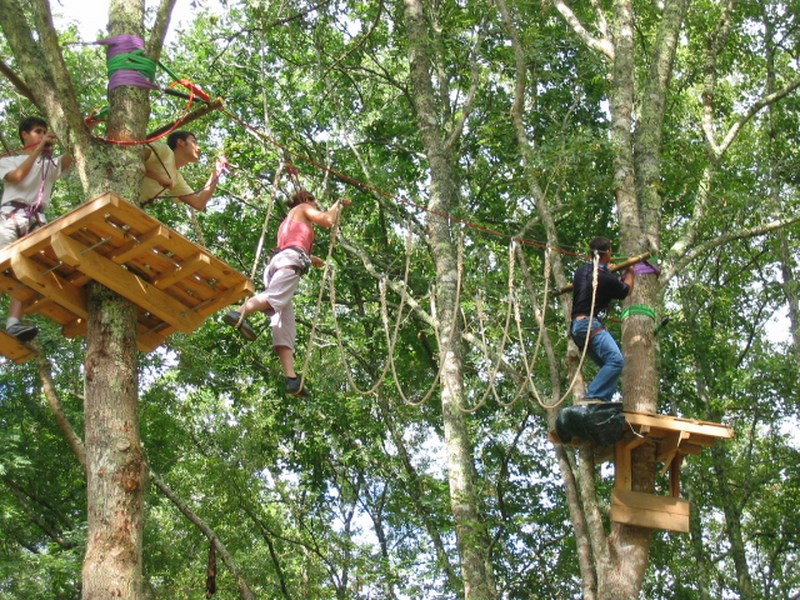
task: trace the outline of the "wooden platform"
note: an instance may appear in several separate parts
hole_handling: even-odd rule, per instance
[[[138,308],[138,346],[143,351],[150,351],[162,344],[167,336],[176,331],[189,333],[198,329],[209,315],[252,294],[254,285],[247,277],[212,255],[207,249],[192,242],[116,195],[109,193],[92,200],[0,250],[0,292],[9,294],[23,302],[27,314],[39,313],[61,325],[66,337],[85,336],[87,312],[87,284],[96,281],[132,301]],[[3,334],[0,338],[0,353],[17,362],[23,362],[33,356],[30,348]]]
[[[14,362],[20,364],[32,359],[36,354],[35,350],[29,346],[20,342],[13,337],[5,333],[4,329],[0,328],[0,353],[10,359]]]
[[[656,414],[631,411],[622,411],[631,430],[614,448],[615,484],[612,495],[611,516],[612,521],[632,525],[683,532],[689,532],[689,502],[680,498],[680,468],[685,456],[692,454],[700,454],[703,448],[713,445],[717,439],[733,438],[733,430],[728,426],[716,423]],[[661,475],[669,472],[670,482],[670,496],[664,496],[632,491],[631,452],[643,443],[654,443],[656,447],[656,459],[663,464]]]

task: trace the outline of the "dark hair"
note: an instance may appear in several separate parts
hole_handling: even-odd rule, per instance
[[[196,140],[196,136],[193,132],[182,130],[176,130],[169,135],[167,139],[167,145],[173,150],[177,147],[178,141],[182,140],[186,140],[190,137],[194,137]]]
[[[27,117],[20,122],[18,129],[19,136],[22,141],[22,134],[31,131],[35,128],[39,126],[44,127],[45,129],[49,128],[47,122],[42,119],[38,117]]]
[[[611,249],[611,242],[608,238],[601,236],[597,236],[590,241],[589,247],[592,254],[603,254]]]
[[[304,189],[299,189],[292,195],[288,203],[288,207],[293,208],[301,203],[310,202],[315,202],[315,197],[311,193]]]

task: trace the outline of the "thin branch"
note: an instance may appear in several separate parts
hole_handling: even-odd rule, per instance
[[[438,324],[435,318],[421,306],[406,287],[402,283],[386,277],[376,266],[368,255],[366,251],[341,237],[338,244],[352,254],[358,257],[370,275],[377,280],[385,279],[387,284],[392,290],[403,298],[405,303],[414,310],[415,314],[425,323],[435,330],[438,329]]]
[[[705,74],[705,83],[702,95],[702,127],[708,143],[715,155],[719,153],[713,124],[713,105],[715,96],[717,79],[716,60],[730,33],[732,23],[731,14],[735,0],[727,0],[718,27],[713,34],[707,50],[704,68]]]
[[[666,286],[670,279],[683,270],[693,261],[703,254],[713,249],[733,240],[750,238],[768,233],[795,223],[800,222],[800,215],[796,215],[789,218],[776,220],[746,229],[732,232],[716,237],[696,246],[685,254],[682,258],[671,265],[670,268],[663,273],[661,278],[662,286]]]
[[[590,48],[600,53],[613,62],[615,53],[612,42],[606,37],[599,39],[591,35],[577,17],[569,6],[562,0],[552,0],[554,6],[562,16],[567,23],[586,45]],[[604,19],[598,25],[598,29],[604,31],[608,28]]]
[[[236,564],[227,549],[218,538],[215,532],[195,513],[188,506],[154,471],[150,470],[150,478],[164,495],[201,531],[213,545],[236,580],[241,596],[246,600],[255,600],[255,596],[240,573]],[[51,377],[52,365],[48,359],[40,349],[37,362],[44,392],[57,423],[72,450],[82,467],[86,469],[86,456],[84,444],[65,415]]]
[[[35,100],[33,94],[27,85],[4,61],[0,60],[0,71],[18,91],[32,102],[35,103]]]
[[[40,349],[37,358],[37,365],[45,396],[58,426],[71,449],[81,465],[85,469],[86,461],[85,448],[82,440],[78,435],[66,416],[55,388],[52,378],[52,366],[49,360]]]
[[[153,60],[158,61],[161,55],[165,38],[170,22],[171,16],[176,0],[162,0],[156,12],[155,21],[151,29],[149,39],[146,46],[147,55]]]
[[[191,522],[213,543],[215,548],[235,579],[241,595],[245,600],[255,600],[256,597],[247,584],[228,550],[222,543],[211,528],[151,469],[150,477],[156,486],[179,510]]]
[[[714,148],[717,158],[721,157],[728,149],[746,124],[760,111],[788,95],[800,87],[800,76],[792,81],[783,88],[765,96],[756,101],[740,118],[730,129],[721,144]]]
[[[460,116],[444,145],[448,148],[452,148],[454,146],[461,135],[466,122],[472,112],[480,81],[480,61],[475,57],[475,53],[484,38],[484,34],[478,34],[477,38],[471,50],[472,59],[469,61],[471,65],[471,84],[464,102],[461,108]],[[485,16],[478,28],[478,31],[484,31]]]

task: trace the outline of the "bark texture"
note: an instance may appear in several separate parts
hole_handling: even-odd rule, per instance
[[[436,95],[430,73],[431,63],[430,40],[422,3],[418,0],[404,0],[405,19],[410,65],[410,76],[417,119],[430,170],[431,183],[428,207],[431,215],[428,225],[429,243],[436,268],[435,293],[437,312],[437,337],[441,367],[441,396],[451,507],[454,518],[464,586],[464,597],[469,600],[488,600],[496,597],[489,554],[489,542],[475,488],[476,477],[466,415],[461,409],[463,402],[463,345],[458,316],[458,298],[459,274],[457,242],[448,220],[435,215],[450,214],[458,204],[457,173],[451,144],[446,142],[449,137],[440,125],[449,115],[446,94]],[[439,80],[439,89],[446,88],[446,81]]]

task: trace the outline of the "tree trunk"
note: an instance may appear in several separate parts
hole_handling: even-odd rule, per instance
[[[447,113],[447,109],[437,110],[437,100],[428,70],[431,64],[430,39],[426,26],[422,3],[418,0],[405,0],[405,18],[409,48],[410,74],[414,102],[423,145],[429,162],[431,182],[429,208],[428,234],[436,270],[435,295],[437,310],[437,333],[441,371],[441,396],[451,507],[454,519],[464,585],[464,597],[469,600],[493,600],[496,596],[489,554],[489,542],[475,490],[476,475],[473,463],[471,442],[469,438],[466,415],[461,409],[463,402],[463,344],[458,317],[458,300],[459,272],[456,242],[448,220],[437,215],[448,214],[458,205],[458,189],[456,171],[451,148],[445,142],[438,115]],[[440,102],[449,101],[445,96]]]
[[[138,385],[136,336],[134,307],[126,300],[99,286],[94,286],[90,299],[86,364],[85,437],[88,504],[88,524],[87,549],[83,567],[83,599],[90,600],[112,598],[134,599],[142,597],[142,562],[143,506],[148,467],[140,442],[138,419]]]
[[[85,439],[87,463],[88,517],[87,549],[83,567],[83,599],[88,600],[111,598],[140,598],[142,594],[142,545],[144,514],[143,506],[149,468],[141,446],[139,429],[138,394],[137,324],[135,306],[127,300],[99,285],[90,288],[86,364]],[[140,147],[101,148],[93,142],[92,164],[86,165],[86,188],[90,198],[109,188],[128,200],[136,198],[143,172]],[[109,91],[109,114],[107,137],[119,140],[143,139],[149,112],[148,92],[144,89],[123,86]],[[144,4],[143,0],[112,0],[109,11],[109,32],[111,36],[129,34],[143,37]]]
[[[135,309],[132,304],[98,285],[91,285],[88,302],[85,411],[85,440],[88,505],[87,549],[84,563],[82,592],[85,599],[128,598],[142,598],[142,557],[143,506],[148,467],[140,443],[138,419],[138,383]],[[18,3],[0,0],[0,22],[22,75],[21,80],[31,91],[37,106],[76,160],[76,166],[88,199],[110,190],[126,198],[135,198],[143,174],[141,149],[112,146],[91,139],[82,117],[53,26],[49,3],[45,0],[31,1],[31,22]],[[147,90],[121,87],[109,92],[110,116],[106,135],[111,139],[130,140],[143,139],[149,111]],[[133,34],[143,38],[144,0],[112,0],[109,15],[109,35]]]

